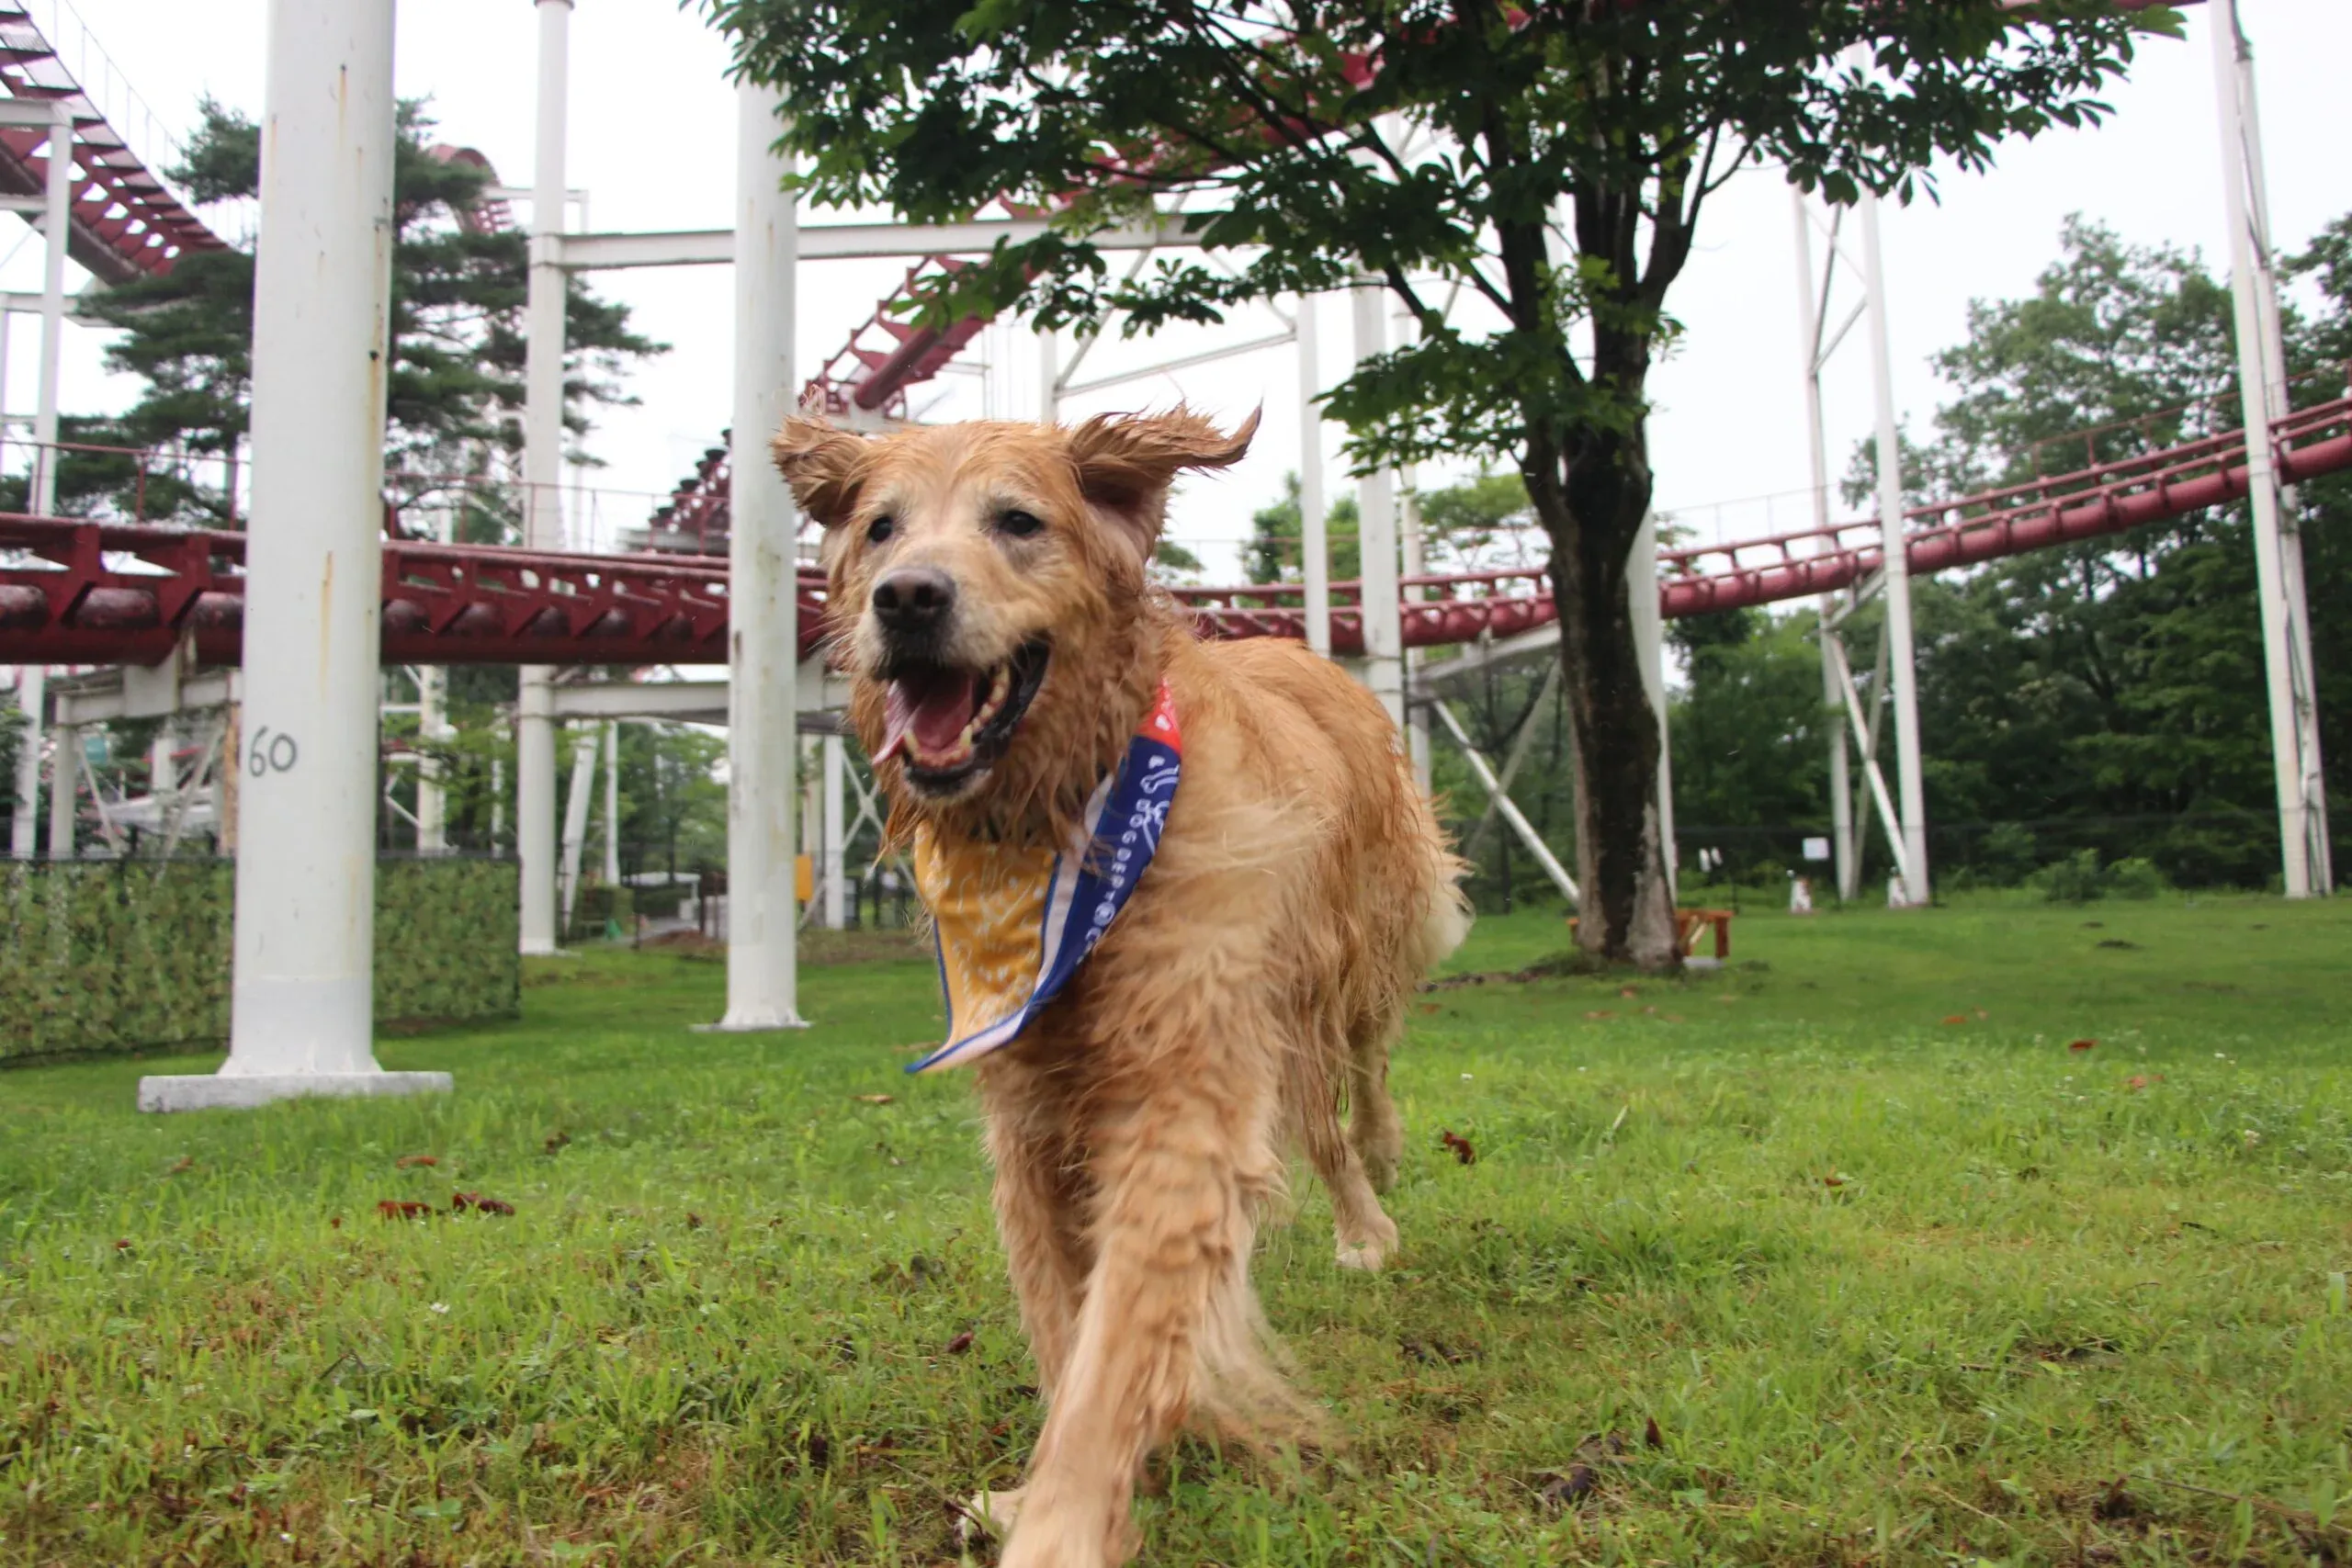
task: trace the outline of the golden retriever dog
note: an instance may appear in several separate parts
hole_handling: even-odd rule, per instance
[[[1396,1176],[1402,1135],[1385,1082],[1408,995],[1467,930],[1454,860],[1380,703],[1338,668],[1289,641],[1197,641],[1182,609],[1146,578],[1175,476],[1229,465],[1244,455],[1257,421],[1230,434],[1182,408],[1165,415],[1101,417],[1073,427],[977,422],[866,438],[805,416],[785,423],[772,454],[804,510],[822,525],[834,647],[853,679],[851,718],[889,798],[893,838],[916,843],[918,883],[941,914],[923,852],[1009,863],[1090,840],[1089,800],[1100,800],[1147,716],[1173,710],[1183,763],[1154,854],[1101,940],[1056,996],[976,1064],[997,1217],[1047,1414],[1023,1488],[976,1498],[971,1511],[1002,1540],[1007,1568],[1093,1568],[1135,1555],[1132,1494],[1146,1458],[1194,1416],[1244,1438],[1306,1436],[1313,1423],[1275,1371],[1248,1270],[1258,1218],[1283,1186],[1285,1146],[1300,1144],[1332,1197],[1340,1267],[1378,1269],[1398,1237],[1374,1194]]]

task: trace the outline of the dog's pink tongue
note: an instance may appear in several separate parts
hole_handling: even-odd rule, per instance
[[[977,705],[974,677],[966,671],[890,682],[886,694],[886,740],[875,761],[893,756],[911,735],[920,751],[936,756],[955,747]]]

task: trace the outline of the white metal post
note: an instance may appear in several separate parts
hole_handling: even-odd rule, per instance
[[[603,879],[607,886],[617,888],[621,881],[620,858],[620,836],[621,825],[618,784],[621,763],[619,722],[612,719],[605,727],[604,813],[605,829],[604,840]]]
[[[60,379],[65,307],[64,278],[69,241],[73,173],[71,117],[63,103],[56,103],[48,144],[44,212],[44,268],[41,341],[35,434],[36,444],[30,509],[36,515],[53,515],[55,501]]]
[[[393,0],[346,0],[332,7],[280,0],[270,6],[253,354],[253,526],[248,541],[231,1052],[217,1077],[143,1078],[138,1102],[145,1111],[252,1105],[291,1095],[395,1093],[449,1088],[447,1073],[382,1073],[371,1049],[381,504],[394,162]]]
[[[781,130],[775,93],[747,84],[738,89],[737,196],[735,234],[735,367],[730,464],[728,1004],[719,1030],[753,1031],[801,1026],[797,1010],[796,795],[797,683],[797,513],[766,451],[787,407],[794,364],[797,223],[796,200],[780,186],[790,167],[771,150]]]
[[[1035,333],[1038,351],[1039,380],[1039,423],[1048,424],[1057,423],[1060,390],[1058,381],[1060,373],[1058,345],[1056,332],[1040,327]]]
[[[41,665],[20,666],[17,673],[17,695],[21,723],[16,780],[16,802],[11,828],[11,852],[15,859],[34,859],[38,847],[45,697],[45,669]]]
[[[846,838],[844,816],[846,758],[844,742],[840,735],[827,735],[821,746],[823,838],[822,852],[824,927],[836,931],[845,929],[848,878],[845,862]]]
[[[1679,876],[1679,853],[1674,827],[1674,805],[1670,758],[1669,707],[1665,675],[1665,645],[1663,617],[1658,590],[1658,555],[1655,515],[1645,512],[1631,552],[1627,570],[1634,633],[1642,649],[1644,683],[1657,721],[1659,749],[1656,783],[1658,837],[1667,871],[1669,897],[1673,897]]]
[[[560,243],[564,226],[568,88],[568,32],[572,0],[537,0],[537,90],[531,260],[527,284],[524,491],[526,544],[536,549],[559,550],[562,541],[560,488],[567,277],[560,266]],[[526,953],[549,954],[557,950],[556,801],[558,763],[548,666],[525,666],[521,671],[517,719],[516,851],[521,871],[520,948]]]
[[[2331,893],[2332,868],[2298,518],[2282,505],[2270,426],[2288,408],[2282,348],[2277,344],[2276,282],[2267,228],[2267,204],[2252,99],[2251,53],[2237,25],[2235,0],[2224,0],[2210,8],[2223,157],[2223,180],[2255,550],[2279,822],[2284,892],[2293,898]]]
[[[75,859],[75,843],[81,741],[79,728],[60,725],[52,728],[47,841],[47,857],[51,860]],[[233,767],[239,759],[229,758],[228,765]]]
[[[1331,653],[1329,575],[1330,564],[1323,467],[1322,411],[1317,400],[1320,391],[1319,335],[1317,325],[1320,295],[1305,292],[1298,297],[1295,332],[1298,355],[1301,445],[1299,474],[1305,616],[1307,648],[1327,659]]]
[[[1863,239],[1865,284],[1872,359],[1878,479],[1878,509],[1882,533],[1883,588],[1898,773],[1897,790],[1907,873],[1902,879],[1905,902],[1917,906],[1930,902],[1912,609],[1909,592],[1903,483],[1892,378],[1891,337],[1876,197],[1865,188],[1858,208]]]
[[[424,665],[416,671],[419,702],[416,798],[416,847],[421,853],[438,854],[447,850],[447,816],[442,761],[436,748],[445,743],[448,734],[445,720],[447,667]]]
[[[1405,722],[1395,475],[1385,468],[1377,468],[1359,479],[1361,622],[1363,631],[1366,682],[1401,728]],[[1351,288],[1355,358],[1360,364],[1385,351],[1385,290],[1376,284],[1363,280]]]
[[[1830,522],[1826,444],[1820,380],[1823,330],[1813,270],[1810,214],[1804,192],[1792,184],[1790,189],[1795,220],[1799,321],[1811,484],[1811,509],[1815,527],[1826,531]],[[1836,884],[1841,900],[1852,900],[1858,894],[1859,857],[1854,828],[1848,738],[1836,659],[1827,644],[1838,635],[1833,624],[1837,602],[1835,593],[1826,593],[1818,602],[1825,720],[1827,732],[1832,839]]]
[[[596,728],[582,728],[573,738],[572,769],[560,847],[560,932],[570,931],[581,885],[581,874],[595,775],[595,764],[601,736]]]

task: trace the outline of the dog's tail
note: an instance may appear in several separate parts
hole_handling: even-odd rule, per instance
[[[1426,800],[1419,802],[1424,828],[1422,846],[1426,867],[1422,884],[1422,914],[1414,958],[1418,975],[1424,975],[1456,952],[1466,939],[1474,921],[1472,908],[1459,884],[1469,869],[1465,862],[1454,854]]]

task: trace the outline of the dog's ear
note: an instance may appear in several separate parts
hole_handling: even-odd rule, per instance
[[[1231,434],[1221,433],[1212,422],[1181,405],[1172,411],[1154,415],[1101,415],[1068,433],[1069,448],[1083,498],[1111,518],[1145,560],[1149,560],[1164,523],[1167,492],[1177,472],[1189,468],[1222,468],[1244,457],[1261,420],[1257,410]]]
[[[820,415],[797,415],[786,418],[771,445],[772,460],[789,485],[800,508],[828,530],[847,521],[855,506],[870,446],[863,437],[835,426]]]

